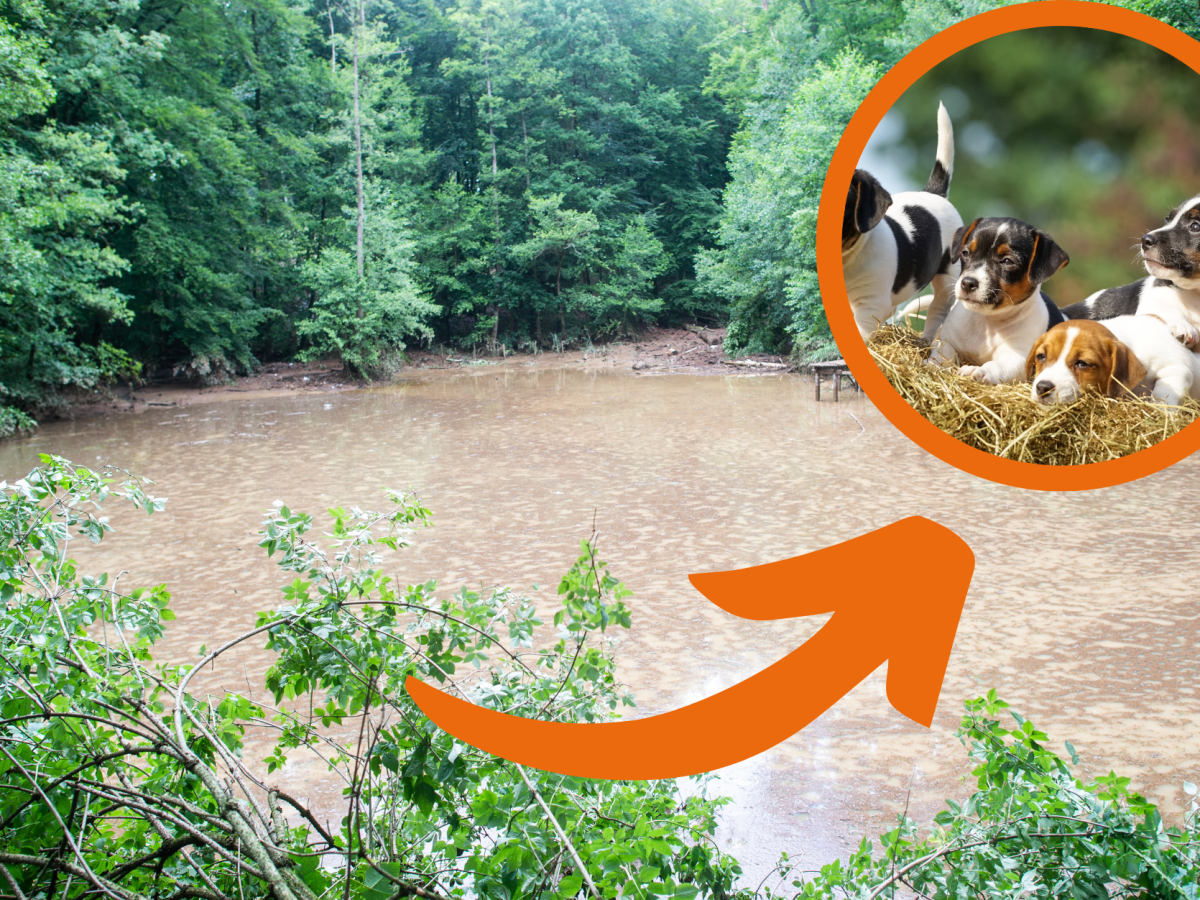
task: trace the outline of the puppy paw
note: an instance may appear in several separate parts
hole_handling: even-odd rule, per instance
[[[1200,330],[1186,323],[1175,323],[1170,325],[1170,329],[1173,335],[1185,346],[1189,349],[1195,349],[1200,343]]]
[[[1168,387],[1164,387],[1161,383],[1155,387],[1152,393],[1154,399],[1170,407],[1178,407],[1181,401],[1181,395]]]
[[[968,366],[960,367],[959,374],[962,376],[971,378],[978,382],[985,384],[994,385],[999,383],[997,379],[982,366]]]

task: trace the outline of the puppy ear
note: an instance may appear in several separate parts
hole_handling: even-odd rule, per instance
[[[969,224],[959,228],[955,233],[949,245],[949,253],[952,261],[956,260],[960,257],[964,241],[974,230],[980,220],[981,219],[977,218]]]
[[[851,198],[855,197],[855,191],[857,187],[857,199],[854,212],[854,224],[858,232],[864,234],[879,225],[892,202],[891,196],[883,187],[874,176],[864,170],[856,169],[851,184]]]
[[[1047,281],[1069,262],[1069,256],[1050,236],[1040,231],[1035,231],[1035,245],[1028,270],[1030,283],[1039,285]]]
[[[1141,361],[1129,349],[1124,343],[1116,340],[1114,350],[1114,361],[1113,372],[1109,382],[1108,396],[1116,398],[1128,396],[1129,392],[1136,388],[1146,376],[1147,370]]]
[[[1035,343],[1033,347],[1028,354],[1025,366],[1025,381],[1032,382],[1036,371],[1036,356],[1043,342],[1041,337]]]

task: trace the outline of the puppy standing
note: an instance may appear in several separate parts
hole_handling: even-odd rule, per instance
[[[1140,250],[1144,265],[1151,277],[1119,287],[1098,291],[1079,303],[1063,308],[1063,314],[1069,319],[1107,320],[1124,315],[1156,315],[1166,323],[1175,337],[1191,349],[1200,346],[1200,196],[1195,196],[1167,214],[1165,225],[1142,236]]]
[[[1111,397],[1125,397],[1140,387],[1168,405],[1177,405],[1185,396],[1200,400],[1200,359],[1177,341],[1166,324],[1155,315],[1121,316],[1103,321],[1069,320],[1054,327],[1040,337],[1027,359],[1026,376],[1031,382],[1031,398],[1040,403],[1072,402],[1085,390],[1094,390]]]
[[[891,195],[866,170],[856,170],[849,187],[842,231],[842,261],[847,290],[855,321],[864,340],[892,315],[894,308],[933,282],[935,298],[927,313],[923,335],[931,339],[938,331],[953,301],[952,287],[958,270],[949,249],[951,237],[962,224],[962,218],[946,198],[952,174],[954,152],[952,123],[943,105],[938,106],[938,147],[935,165],[923,192],[908,192]]]
[[[1048,235],[1019,220],[1008,218],[979,218],[957,232],[953,243],[962,266],[955,293],[957,301],[949,312],[932,356],[935,361],[952,362],[956,354],[962,366],[959,373],[988,384],[1017,382],[1024,376],[1027,356],[1040,335],[1064,318],[1056,306],[1041,291],[1039,286],[1069,262],[1069,257]]]

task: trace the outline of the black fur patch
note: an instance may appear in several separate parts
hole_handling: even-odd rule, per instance
[[[872,175],[864,170],[858,169],[854,174],[848,189],[842,229],[842,239],[844,247],[858,235],[864,234],[876,227],[883,218],[892,201],[891,196]]]
[[[1049,322],[1047,330],[1067,320],[1063,311],[1054,303],[1052,299],[1043,292],[1042,295],[1046,305],[1049,317]]]
[[[942,197],[947,197],[950,185],[950,176],[940,161],[936,161],[928,180],[924,190]]]
[[[892,288],[892,294],[899,293],[905,285],[914,282],[920,287],[928,284],[936,274],[945,270],[941,267],[948,264],[942,245],[940,225],[934,215],[920,206],[905,206],[902,211],[913,222],[914,236],[911,240],[902,225],[890,216],[884,218],[893,233],[897,246],[897,273]]]
[[[1068,319],[1079,319],[1100,320],[1136,314],[1145,280],[1105,290],[1092,298],[1063,308],[1062,313]]]
[[[944,250],[940,264],[936,274],[949,274],[953,259],[956,263],[957,258],[956,254],[952,257],[950,248]]]

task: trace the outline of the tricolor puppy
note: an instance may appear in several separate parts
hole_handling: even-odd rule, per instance
[[[924,191],[889,194],[875,178],[863,169],[856,170],[849,186],[842,230],[842,258],[846,287],[855,321],[864,340],[892,315],[894,308],[915,295],[932,282],[936,298],[928,311],[923,335],[933,338],[953,302],[952,287],[958,268],[949,248],[952,235],[962,224],[961,217],[947,198],[952,173],[954,153],[952,123],[943,105],[938,106],[938,145],[936,161]]]
[[[1095,391],[1110,397],[1120,398],[1149,390],[1155,398],[1169,405],[1177,405],[1184,396],[1200,399],[1200,359],[1177,341],[1166,324],[1155,316],[1122,316],[1100,322],[1092,320],[1069,320],[1054,327],[1040,337],[1027,359],[1026,376],[1031,382],[1031,399],[1044,404],[1073,401],[1086,391]]]
[[[1135,283],[1096,292],[1080,302],[1064,308],[1063,313],[1069,319],[1105,320],[1124,315],[1156,315],[1166,322],[1177,339],[1190,348],[1200,347],[1200,196],[1195,196],[1167,214],[1165,225],[1142,236],[1140,250],[1144,265],[1150,276]]]
[[[1068,255],[1046,234],[1014,218],[979,218],[955,234],[954,247],[963,267],[956,286],[956,300],[934,345],[933,360],[949,362],[957,356],[961,374],[990,385],[1022,381],[1028,354],[1039,337],[1064,317],[1039,287],[1070,261]]]

